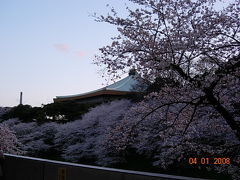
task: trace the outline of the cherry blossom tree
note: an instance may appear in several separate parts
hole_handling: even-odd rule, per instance
[[[159,109],[168,108],[172,106],[179,106],[177,117],[179,121],[184,117],[185,125],[182,131],[186,133],[190,125],[198,117],[202,107],[210,108],[212,112],[206,110],[205,114],[211,122],[212,113],[216,114],[219,118],[223,118],[240,141],[239,99],[240,85],[239,81],[240,71],[240,13],[240,1],[236,0],[225,3],[215,0],[201,0],[197,1],[183,0],[129,0],[139,7],[133,10],[127,7],[129,16],[124,18],[119,17],[115,9],[111,8],[111,15],[97,17],[97,21],[110,23],[116,26],[120,34],[114,38],[112,44],[104,47],[100,49],[102,55],[96,56],[95,63],[105,67],[115,78],[119,71],[125,71],[133,66],[135,67],[142,77],[152,82],[157,78],[168,78],[174,82],[178,82],[176,86],[165,84],[161,91],[159,100],[160,104],[145,115],[143,119]]]
[[[5,153],[20,154],[23,152],[20,150],[20,146],[21,146],[18,140],[13,131],[10,130],[6,124],[0,124],[0,154]]]
[[[53,143],[57,129],[60,125],[54,122],[50,122],[46,123],[40,125],[35,122],[29,122],[27,123],[23,122],[16,118],[12,119],[3,122],[6,124],[14,131],[17,137],[19,142],[21,142],[22,146],[21,147],[24,152],[28,155],[35,156],[39,156],[39,154],[44,155],[44,151],[45,153],[49,151],[50,151],[50,149],[54,147],[54,143]]]
[[[137,153],[152,160],[153,165],[164,169],[168,169],[172,166],[175,170],[177,165],[178,168],[194,167],[219,172],[230,175],[233,179],[237,179],[240,172],[239,161],[240,163],[240,145],[239,147],[240,142],[232,130],[221,116],[211,107],[200,106],[193,122],[189,124],[188,117],[192,107],[184,105],[186,104],[177,104],[159,109],[159,105],[161,105],[163,94],[155,93],[150,93],[145,99],[145,100],[132,106],[126,114],[124,118],[110,130],[107,136],[107,140],[105,144],[103,144],[106,150],[110,152],[118,160],[124,161],[128,153],[129,149],[133,149]],[[209,158],[220,157],[229,158],[229,164],[213,165],[200,165],[202,164],[191,165],[188,163],[189,157]]]
[[[56,134],[55,143],[61,150],[63,158],[75,162],[83,162],[83,160],[87,160],[94,164],[107,165],[119,161],[118,157],[109,157],[108,153],[112,152],[104,148],[104,145],[108,139],[107,138],[108,132],[119,123],[124,116],[126,112],[133,104],[128,100],[116,100],[111,102],[102,104],[97,106],[93,108],[87,113],[81,119],[61,125],[58,129],[58,133]]]
[[[23,152],[20,149],[21,145],[18,140],[16,136],[14,131],[10,130],[7,124],[5,123],[0,123],[0,156],[4,153],[8,153],[19,154]],[[10,110],[10,108],[4,107],[0,107],[0,117],[4,114]]]
[[[111,150],[107,150],[104,145],[108,139],[107,138],[108,132],[119,123],[133,103],[126,99],[124,100],[117,100],[99,105],[93,108],[80,119],[71,122],[63,123],[48,122],[41,124],[34,122],[23,122],[17,118],[7,120],[3,122],[10,127],[12,131],[15,131],[18,139],[22,144],[21,148],[25,151],[27,155],[38,157],[47,157],[50,153],[52,156],[53,151],[58,153],[62,156],[56,158],[76,162],[83,162],[83,159],[90,161],[95,164],[104,165],[108,165],[121,160],[117,157],[108,157]]]
[[[167,83],[162,83],[157,92],[153,92],[146,96],[144,100],[131,109],[120,124],[111,130],[106,147],[113,150],[116,156],[126,151],[130,147],[135,147],[137,152],[149,156],[154,159],[154,164],[159,165],[164,168],[177,161],[183,160],[186,155],[195,154],[200,156],[217,155],[232,155],[233,165],[212,166],[213,169],[232,174],[233,178],[237,179],[239,172],[240,110],[240,84],[239,80],[240,74],[240,1],[236,0],[225,2],[214,0],[201,0],[197,1],[183,0],[128,0],[136,5],[135,9],[127,8],[128,17],[120,17],[113,7],[109,15],[96,17],[97,21],[109,23],[116,26],[119,32],[118,36],[113,38],[113,43],[100,49],[101,53],[95,59],[96,64],[105,68],[114,79],[120,71],[125,71],[134,66],[142,77],[151,82],[161,79],[168,79]]]

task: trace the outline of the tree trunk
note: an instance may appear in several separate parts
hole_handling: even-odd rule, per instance
[[[240,142],[240,128],[236,122],[234,118],[230,112],[216,99],[212,92],[212,90],[206,89],[203,91],[206,93],[206,97],[209,102],[215,109],[226,121],[231,128],[234,132]]]

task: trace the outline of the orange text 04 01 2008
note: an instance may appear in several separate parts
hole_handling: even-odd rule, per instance
[[[227,157],[212,157],[214,158],[207,157],[199,158],[195,157],[192,157],[188,158],[188,163],[192,165],[198,165],[196,164],[200,165],[198,164],[206,165],[210,164],[214,165],[225,164],[231,164],[231,159]]]

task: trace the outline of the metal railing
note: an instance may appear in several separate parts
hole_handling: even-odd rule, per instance
[[[202,180],[204,179],[169,175],[165,174],[161,174],[144,172],[125,170],[110,168],[101,167],[79,164],[49,160],[37,158],[21,156],[8,154],[4,154],[4,159],[3,163],[4,167],[3,169],[4,173],[4,180],[171,180],[175,179],[180,180]]]

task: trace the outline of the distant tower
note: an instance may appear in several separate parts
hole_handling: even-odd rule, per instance
[[[22,105],[22,92],[20,92],[20,105]]]

